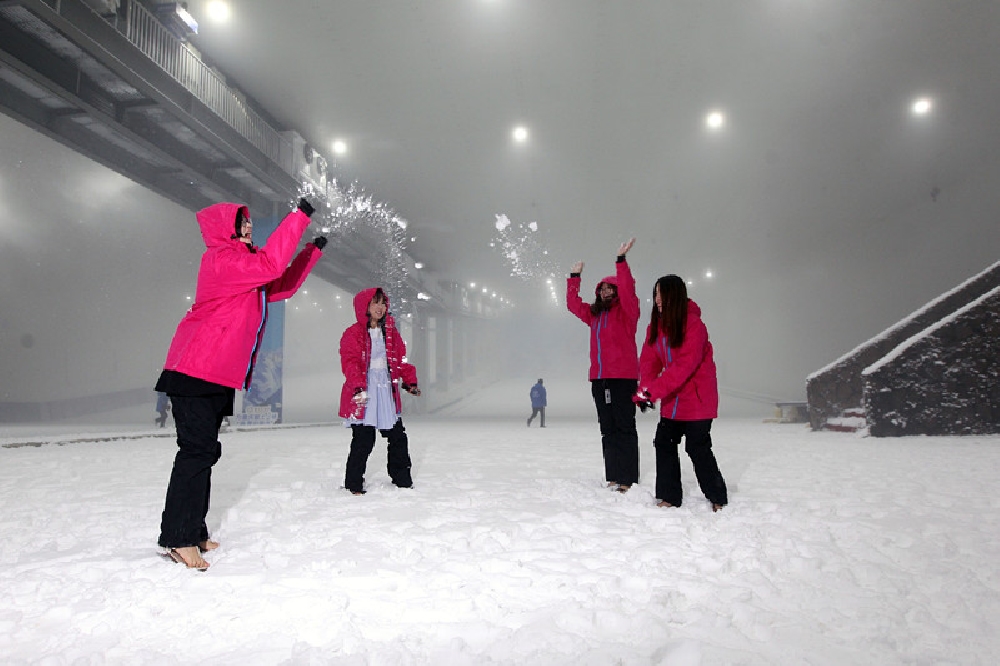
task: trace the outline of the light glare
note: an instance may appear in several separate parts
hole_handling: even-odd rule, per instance
[[[228,4],[222,0],[213,0],[207,4],[206,9],[209,19],[217,23],[226,23],[230,18],[231,12]]]
[[[929,114],[933,107],[933,103],[931,99],[926,97],[915,99],[911,106],[911,113],[916,116],[923,116]]]
[[[709,130],[716,131],[720,130],[725,126],[726,118],[724,112],[717,110],[713,110],[706,115],[705,122],[706,126]]]

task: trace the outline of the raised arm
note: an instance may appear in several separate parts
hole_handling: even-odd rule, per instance
[[[321,240],[326,240],[320,237],[305,246],[286,269],[281,277],[269,284],[266,289],[268,302],[272,302],[286,299],[295,294],[307,277],[309,273],[322,256],[322,252],[319,246]]]
[[[593,317],[591,313],[589,305],[580,298],[579,291],[581,283],[581,276],[584,264],[581,260],[573,265],[570,275],[567,280],[566,304],[569,311],[585,323],[589,325]]]
[[[640,304],[637,295],[635,281],[626,258],[627,253],[635,243],[635,237],[621,244],[618,250],[616,265],[616,274],[618,282],[618,297],[622,307],[633,327],[633,333],[637,326],[640,314]]]

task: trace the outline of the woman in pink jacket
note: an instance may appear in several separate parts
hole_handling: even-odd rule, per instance
[[[685,282],[675,274],[659,278],[654,289],[654,304],[641,353],[639,388],[634,399],[644,411],[656,401],[661,401],[660,418],[654,438],[656,454],[656,498],[660,507],[679,507],[683,501],[678,446],[682,438],[686,438],[685,449],[692,462],[700,488],[716,512],[728,503],[727,489],[713,453],[710,429],[718,410],[717,380],[712,348],[699,306],[687,297]]]
[[[583,261],[575,264],[567,281],[567,309],[590,328],[590,365],[589,376],[601,433],[607,486],[626,493],[639,478],[638,437],[635,418],[635,405],[631,399],[637,389],[638,357],[636,347],[636,336],[639,314],[639,303],[635,289],[635,283],[625,256],[635,242],[634,237],[618,248],[615,275],[603,278],[596,286],[594,303],[584,303],[579,294]]]
[[[205,569],[209,566],[200,553],[218,547],[218,543],[210,540],[205,520],[209,506],[212,467],[222,455],[218,434],[224,417],[232,415],[236,388],[248,389],[267,318],[267,304],[293,296],[321,255],[327,238],[319,237],[309,244],[289,263],[315,209],[303,198],[296,210],[287,215],[261,249],[252,244],[252,223],[247,206],[234,203],[218,203],[197,212],[197,220],[207,248],[201,259],[194,303],[179,324],[168,351],[164,368],[155,387],[169,396],[173,408],[178,446],[167,491],[158,542],[172,559],[191,568]]]
[[[405,361],[406,347],[389,311],[389,299],[382,288],[368,288],[356,294],[353,301],[357,322],[348,327],[340,339],[340,353],[343,373],[345,378],[341,393],[339,414],[352,429],[352,440],[346,465],[345,488],[355,495],[365,495],[364,478],[368,458],[374,447],[376,429],[387,442],[387,471],[393,483],[400,488],[412,488],[411,463],[408,451],[408,438],[400,416],[402,407],[400,390],[404,390],[415,396],[420,395],[415,367]]]

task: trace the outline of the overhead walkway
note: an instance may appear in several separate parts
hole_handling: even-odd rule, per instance
[[[224,73],[206,64],[196,50],[184,41],[170,13],[180,4],[129,0],[0,0],[0,111],[193,212],[219,200],[247,202],[257,219],[282,217],[307,187],[317,207],[353,201],[333,182],[328,163],[295,130],[279,130],[263,108],[227,81]],[[389,285],[371,257],[390,257],[413,269],[413,258],[389,245],[384,234],[357,224],[347,232],[334,232],[323,259],[311,273],[350,294],[373,284],[384,284],[412,306],[412,339],[408,345],[410,359],[421,368],[426,397],[420,401],[420,408],[429,408],[487,376],[495,376],[502,370],[503,358],[495,352],[501,330],[487,323],[498,315],[497,303],[461,285],[437,279],[426,271],[411,270]],[[30,422],[67,418],[95,400],[126,406],[130,401],[115,394],[40,403],[0,403],[0,421],[28,415]],[[146,389],[130,389],[146,399]]]
[[[194,212],[220,200],[245,201],[257,216],[279,217],[293,205],[303,184],[308,184],[321,204],[338,196],[325,160],[294,131],[278,131],[254,101],[227,82],[223,73],[203,62],[197,51],[171,30],[169,23],[137,0],[0,0],[0,110],[55,140]],[[337,253],[336,261],[322,261],[313,273],[350,293],[373,283],[370,266],[361,260],[376,255],[380,239],[360,232],[327,249]],[[448,309],[449,297],[435,284],[413,271],[402,288],[407,299],[421,292],[435,296],[427,307]],[[149,3],[153,7],[170,9],[178,3]]]

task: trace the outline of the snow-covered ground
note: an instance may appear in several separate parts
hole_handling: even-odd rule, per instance
[[[212,567],[202,574],[163,560],[154,545],[175,445],[167,431],[94,423],[0,427],[0,652],[4,664],[524,664],[993,664],[1000,651],[1000,499],[1000,437],[877,439],[746,419],[719,419],[714,426],[715,451],[730,490],[730,506],[713,515],[684,459],[685,504],[677,510],[654,507],[653,416],[640,414],[642,481],[625,496],[604,488],[597,423],[585,381],[550,384],[547,429],[525,429],[530,381],[494,384],[436,413],[403,417],[410,435],[415,488],[398,490],[386,478],[384,439],[370,459],[367,496],[354,497],[341,488],[350,432],[328,418],[316,426],[231,431],[222,435],[224,455],[215,469],[209,525],[222,547],[206,556]],[[153,422],[152,405],[135,422]]]

